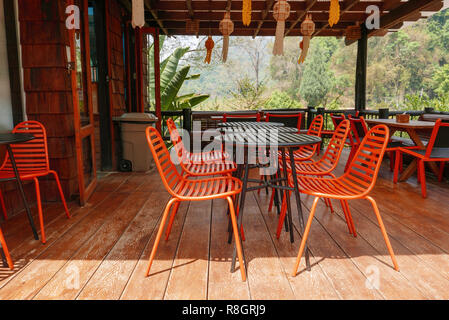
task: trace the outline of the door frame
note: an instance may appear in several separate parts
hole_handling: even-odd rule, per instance
[[[75,66],[71,71],[71,75],[72,94],[74,113],[75,144],[76,152],[76,159],[78,171],[78,176],[77,174],[79,189],[80,203],[83,207],[95,189],[97,184],[95,149],[95,135],[92,102],[91,76],[90,57],[89,27],[88,12],[88,0],[83,0],[83,7],[80,12],[83,16],[83,27],[82,39],[84,46],[84,61],[86,73],[86,79],[87,103],[87,107],[89,111],[89,124],[85,126],[81,127],[80,116],[80,107],[79,103],[76,73],[77,70],[76,65],[75,30],[69,29],[69,36],[71,60]],[[91,141],[92,167],[93,178],[89,185],[85,187],[82,141],[90,136]]]

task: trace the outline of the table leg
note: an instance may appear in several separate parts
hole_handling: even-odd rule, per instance
[[[294,241],[293,225],[292,220],[291,207],[289,191],[285,189],[284,195],[285,193],[285,197],[287,204],[287,214],[288,224],[290,227],[290,240],[292,244]],[[284,147],[282,150],[282,158],[284,171],[285,185],[287,187],[289,186],[288,179],[288,175],[286,158],[285,153],[286,151]]]
[[[301,201],[297,179],[297,175],[294,160],[294,156],[293,149],[289,147],[289,151],[291,167],[293,181],[294,187],[294,192],[296,200],[297,208],[302,236],[304,236],[304,220],[302,210]],[[311,269],[310,265],[309,250],[306,241],[305,248],[305,257],[307,269],[309,272]]]
[[[248,161],[246,161],[244,167],[244,173],[242,189],[240,199],[239,211],[238,220],[238,228],[240,235],[239,239],[241,243],[241,230],[243,218],[243,213],[245,202],[247,186],[248,181],[249,169],[249,165]],[[232,259],[231,272],[234,272],[235,268],[236,260],[236,244],[234,247],[233,255]],[[243,250],[243,245],[242,247],[242,252]]]
[[[35,239],[39,241],[39,239],[34,223],[28,203],[24,192],[22,183],[16,164],[13,153],[11,149],[10,145],[7,145],[7,149],[14,172],[17,183],[26,211],[29,222]]]

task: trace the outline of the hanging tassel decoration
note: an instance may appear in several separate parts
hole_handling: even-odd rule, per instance
[[[242,21],[244,26],[249,26],[251,22],[252,4],[252,0],[243,0],[242,15]]]
[[[209,36],[205,43],[205,44],[207,51],[206,57],[204,61],[205,63],[210,64],[212,55],[212,51],[214,47],[214,42],[211,36]]]
[[[299,65],[300,64],[304,63],[305,60],[307,56],[310,44],[310,41],[312,36],[315,31],[315,23],[311,20],[311,15],[307,15],[305,19],[301,25],[301,34],[303,35],[303,39],[300,44],[301,54],[298,60]]]
[[[145,24],[145,15],[144,4],[144,0],[132,0],[132,26],[133,28],[140,27],[140,28],[144,26]]]
[[[225,62],[227,61],[228,52],[229,44],[229,39],[230,33],[231,35],[234,30],[234,23],[231,21],[230,16],[230,12],[226,12],[223,19],[220,23],[219,25],[219,29],[220,31],[223,35],[223,42],[222,57],[222,61]]]
[[[283,46],[285,30],[285,20],[289,17],[290,13],[290,6],[286,0],[278,0],[273,7],[273,15],[276,21],[277,21],[275,37],[275,41],[273,49],[273,55],[283,55]]]
[[[328,20],[330,27],[332,27],[339,22],[340,18],[340,5],[338,0],[331,0],[329,12],[329,22]]]

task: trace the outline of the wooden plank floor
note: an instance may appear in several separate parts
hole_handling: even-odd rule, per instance
[[[190,203],[182,203],[169,240],[161,242],[150,276],[145,278],[144,273],[163,209],[169,198],[162,186],[157,173],[141,174],[112,173],[101,179],[96,192],[84,208],[70,203],[71,219],[66,219],[61,204],[46,204],[44,210],[48,243],[44,245],[33,239],[24,214],[20,214],[1,224],[16,267],[14,271],[0,267],[0,299],[342,299],[449,299],[449,184],[429,180],[429,199],[421,199],[419,185],[414,176],[407,182],[394,185],[386,159],[375,189],[372,194],[378,204],[401,270],[394,271],[372,209],[367,201],[349,202],[358,233],[357,239],[349,235],[341,208],[335,201],[336,212],[332,215],[323,202],[319,205],[309,238],[311,254],[312,270],[306,272],[303,258],[297,277],[290,276],[299,245],[298,218],[294,209],[295,242],[291,244],[287,233],[283,232],[279,241],[275,236],[277,217],[276,212],[267,212],[269,197],[263,192],[250,194],[246,203],[244,221],[246,239],[244,243],[248,280],[242,283],[239,271],[229,272],[233,247],[227,244],[227,225],[226,204],[224,200]],[[313,199],[303,196],[303,210],[307,216]]]

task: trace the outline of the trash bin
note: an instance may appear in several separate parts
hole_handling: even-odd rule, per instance
[[[158,119],[153,114],[141,113],[126,113],[119,117],[112,119],[120,125],[121,147],[121,152],[119,152],[119,170],[127,172],[133,171],[140,172],[145,172],[151,169],[153,165],[153,159],[146,138],[145,131],[148,126],[154,126]]]

